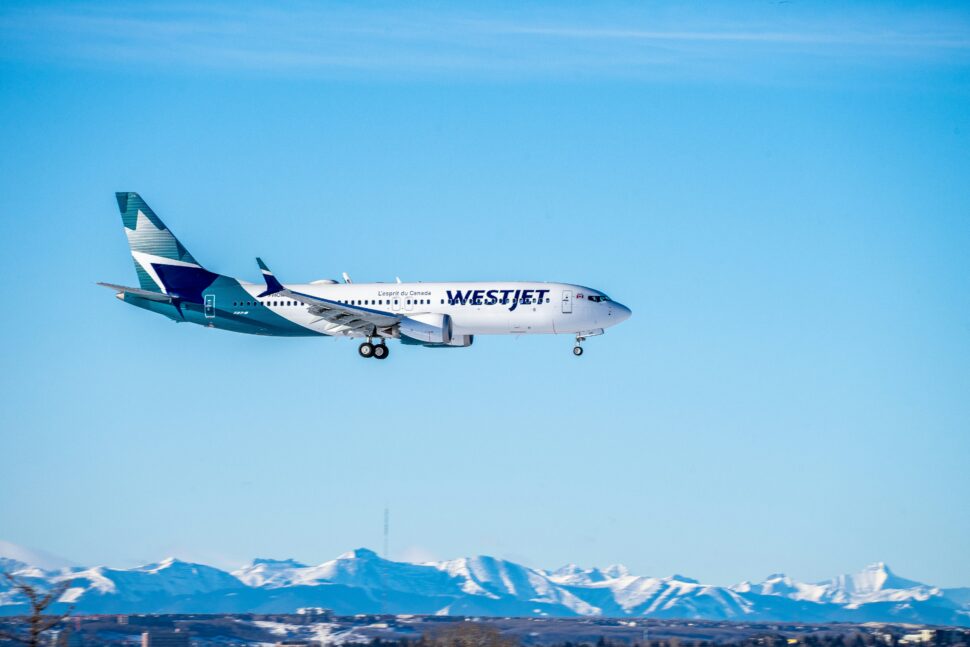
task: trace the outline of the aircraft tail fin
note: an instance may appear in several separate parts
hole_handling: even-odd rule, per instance
[[[189,284],[194,284],[214,276],[203,268],[179,241],[138,194],[134,192],[117,192],[116,197],[141,288],[148,291],[165,293]]]

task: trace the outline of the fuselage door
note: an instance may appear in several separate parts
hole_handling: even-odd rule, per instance
[[[206,318],[215,318],[215,294],[206,294],[204,297],[204,313]]]
[[[562,295],[562,313],[572,313],[572,294],[571,290],[563,290]]]

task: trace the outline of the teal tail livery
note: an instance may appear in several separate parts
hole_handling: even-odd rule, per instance
[[[136,192],[118,192],[116,197],[138,280],[139,288],[107,283],[98,283],[115,291],[118,298],[128,304],[163,315],[177,322],[188,322],[229,331],[276,336],[334,336],[364,339],[357,350],[362,357],[386,358],[389,354],[387,339],[429,348],[468,347],[477,335],[567,334],[575,337],[574,355],[583,355],[582,342],[629,318],[631,311],[602,292],[576,284],[502,281],[482,282],[352,283],[345,273],[343,284],[329,278],[301,284],[282,284],[261,259],[256,259],[264,281],[259,285],[212,272],[201,265]]]
[[[124,193],[118,192],[116,196],[140,286],[145,290],[160,292],[167,292],[163,278],[158,269],[164,267],[163,273],[174,267],[202,269],[195,259],[169,230],[137,193],[128,192]],[[176,280],[170,274],[170,280]]]

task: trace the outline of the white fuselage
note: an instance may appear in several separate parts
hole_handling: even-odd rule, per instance
[[[583,286],[559,283],[521,282],[367,283],[340,283],[322,281],[306,284],[287,284],[288,290],[379,312],[408,317],[419,317],[426,314],[450,315],[456,335],[561,334],[593,335],[630,317],[630,310],[598,291]],[[256,301],[294,323],[323,334],[360,336],[342,326],[322,320],[305,305],[291,298],[276,296],[257,297],[265,288],[257,284],[242,284],[252,300],[232,304],[234,314],[245,316]]]

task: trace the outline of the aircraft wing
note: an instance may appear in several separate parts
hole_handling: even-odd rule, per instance
[[[327,322],[347,326],[364,334],[373,334],[381,330],[392,327],[402,321],[400,316],[360,306],[344,304],[294,291],[285,288],[279,293],[309,305],[309,312]]]
[[[310,313],[329,323],[345,326],[363,335],[379,335],[382,331],[386,332],[401,321],[402,317],[396,314],[360,306],[341,303],[336,301],[288,289],[280,283],[261,260],[257,259],[268,289],[258,296],[273,295],[281,295],[303,303],[308,306]]]

